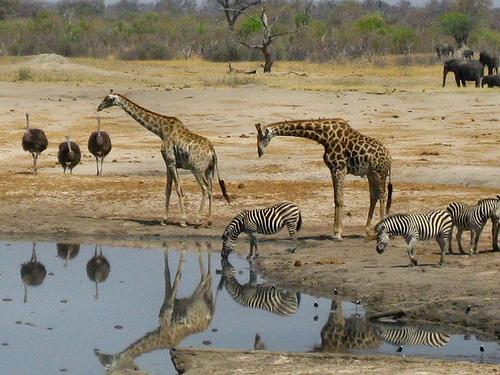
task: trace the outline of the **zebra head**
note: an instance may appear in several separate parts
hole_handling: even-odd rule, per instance
[[[221,252],[221,256],[226,259],[230,253],[234,250],[235,245],[234,241],[243,230],[244,222],[244,218],[246,211],[244,211],[238,215],[230,221],[225,230],[222,236],[223,246]]]
[[[387,246],[390,238],[385,225],[381,223],[379,223],[375,228],[377,236],[377,242],[376,249],[379,254],[382,254]]]
[[[265,149],[268,145],[271,140],[272,136],[272,134],[268,128],[263,128],[261,124],[257,123],[255,126],[257,130],[257,142],[258,156],[261,157],[264,155]]]

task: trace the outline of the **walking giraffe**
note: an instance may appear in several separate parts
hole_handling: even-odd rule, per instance
[[[165,209],[162,224],[167,224],[170,197],[172,189],[172,182],[174,182],[179,201],[181,213],[180,226],[186,226],[186,216],[184,206],[183,192],[181,186],[177,168],[191,170],[202,190],[202,197],[196,223],[198,224],[204,209],[206,198],[208,197],[208,206],[207,226],[211,225],[212,201],[212,179],[217,171],[218,181],[225,199],[230,203],[230,199],[226,190],[224,180],[220,179],[217,162],[217,157],[213,146],[208,139],[192,132],[186,128],[180,120],[175,117],[165,116],[148,110],[138,105],[125,97],[110,90],[110,92],[98,107],[97,111],[114,106],[120,107],[144,127],[162,139],[162,156],[166,165],[167,180],[165,194]]]
[[[258,153],[260,158],[273,137],[280,136],[289,136],[307,138],[315,141],[324,146],[325,151],[323,159],[331,174],[333,183],[335,208],[334,229],[334,235],[338,240],[342,240],[343,196],[344,180],[347,173],[362,177],[368,176],[370,195],[370,203],[366,225],[366,231],[367,237],[371,232],[371,223],[376,203],[380,200],[380,216],[382,220],[389,212],[392,200],[391,165],[391,158],[389,150],[379,141],[371,137],[363,135],[349,125],[347,121],[339,118],[332,119],[302,120],[279,122],[264,127],[260,124],[256,124]],[[388,176],[389,178],[387,205],[385,183]]]

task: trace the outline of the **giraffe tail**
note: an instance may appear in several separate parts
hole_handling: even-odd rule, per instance
[[[231,200],[229,196],[225,185],[225,180],[221,179],[219,174],[217,157],[215,151],[213,153],[213,171],[216,171],[219,183],[222,193],[228,204],[231,204]]]
[[[393,185],[391,181],[391,170],[389,170],[389,180],[387,189],[388,191],[388,195],[386,207],[386,216],[388,216],[390,212],[390,210],[392,203]]]

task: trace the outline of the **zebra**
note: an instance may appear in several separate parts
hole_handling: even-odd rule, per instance
[[[396,214],[389,216],[378,223],[375,228],[377,236],[377,242],[376,249],[379,254],[382,254],[389,242],[390,237],[395,236],[403,236],[406,241],[408,254],[413,265],[417,265],[418,263],[415,257],[415,247],[418,240],[428,240],[435,238],[440,247],[441,255],[439,265],[443,266],[445,264],[444,259],[444,255],[446,244],[453,227],[452,219],[449,213],[443,210],[435,210],[425,213]]]
[[[384,325],[376,328],[376,332],[379,337],[386,342],[395,345],[409,345],[407,346],[423,345],[438,348],[446,345],[449,341],[450,335],[444,333],[428,331],[411,327],[406,327],[388,328]]]
[[[477,247],[481,233],[490,217],[493,223],[492,234],[493,249],[498,250],[497,238],[498,234],[498,217],[500,217],[500,199],[496,198],[483,199],[478,201],[477,205],[472,206],[459,202],[453,202],[448,205],[447,210],[453,218],[453,225],[457,227],[456,239],[460,253],[465,254],[462,246],[461,237],[464,230],[471,232],[470,243],[470,249],[469,254],[477,254]],[[452,232],[449,233],[449,252],[452,253]]]
[[[221,256],[227,258],[230,253],[234,250],[236,239],[242,231],[250,235],[250,250],[246,259],[251,259],[252,253],[256,258],[258,255],[258,241],[256,235],[257,233],[268,234],[276,234],[286,225],[294,245],[289,251],[294,252],[296,248],[297,237],[297,233],[300,229],[302,224],[302,217],[299,207],[293,203],[287,202],[282,202],[267,208],[259,209],[245,210],[232,219],[226,228],[222,236],[223,242],[223,247],[221,252]]]
[[[300,294],[288,289],[279,288],[274,285],[267,285],[257,284],[257,276],[250,264],[249,282],[245,284],[240,284],[235,276],[235,270],[227,258],[221,258],[222,274],[220,282],[218,286],[218,292],[224,287],[232,299],[240,305],[251,308],[265,310],[281,316],[288,316],[296,313],[300,304]]]

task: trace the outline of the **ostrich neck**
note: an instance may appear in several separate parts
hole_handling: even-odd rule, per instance
[[[69,153],[71,153],[72,152],[70,140],[67,140],[67,142]]]

